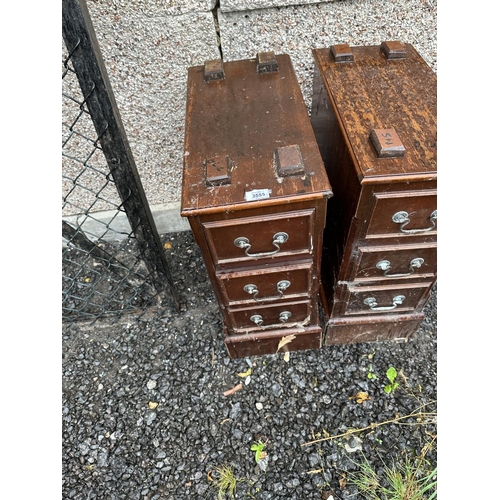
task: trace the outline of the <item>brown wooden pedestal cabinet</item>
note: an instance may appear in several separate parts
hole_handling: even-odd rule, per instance
[[[289,338],[279,352],[320,348],[322,340],[322,329],[318,315],[320,265],[327,199],[332,193],[304,101],[289,56],[269,52],[258,54],[255,59],[227,62],[216,60],[188,69],[186,121],[181,215],[188,218],[196,241],[200,248],[223,315],[224,341],[231,358],[275,353],[284,336]]]
[[[436,75],[411,45],[397,42],[384,42],[379,46],[351,47],[345,44],[314,50],[315,70],[311,120],[334,193],[328,204],[327,224],[324,235],[321,299],[328,317],[324,345],[343,343],[407,338],[417,330],[424,317],[423,310],[437,277],[437,172]]]

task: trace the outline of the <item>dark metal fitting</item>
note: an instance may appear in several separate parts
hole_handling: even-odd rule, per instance
[[[384,54],[388,60],[401,59],[406,59],[407,55],[405,45],[398,41],[386,41],[381,43],[381,48]]]
[[[256,57],[257,65],[257,73],[269,73],[278,71],[278,63],[274,51],[270,51],[268,52],[259,52]]]
[[[347,44],[338,44],[330,46],[330,52],[334,59],[335,63],[350,62],[354,62],[354,56],[349,45]]]
[[[305,169],[299,146],[298,144],[274,149],[278,176],[282,177],[300,175],[305,174]]]
[[[204,80],[208,82],[209,81],[213,81],[225,79],[225,75],[223,67],[223,63],[222,59],[214,59],[216,60],[205,61],[204,68]]]

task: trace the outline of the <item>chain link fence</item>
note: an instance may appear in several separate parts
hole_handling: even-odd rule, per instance
[[[114,145],[112,139],[112,120],[102,112],[106,119],[95,115],[101,112],[100,106],[109,99],[111,111],[115,112],[113,96],[103,95],[95,81],[82,82],[87,76],[78,73],[72,60],[77,52],[84,69],[97,54],[87,52],[83,42],[90,21],[85,15],[81,16],[82,3],[77,0],[63,2],[63,9],[73,9],[63,21],[63,35],[62,90],[62,321],[95,320],[105,315],[117,315],[127,312],[143,313],[147,309],[173,303],[178,310],[177,297],[167,268],[158,265],[165,258],[160,239],[152,222],[148,206],[137,206],[137,200],[144,202],[145,198],[140,183],[129,182],[132,174],[122,169],[131,167],[120,159],[120,144]],[[69,20],[82,21],[82,26],[67,26]],[[125,137],[118,137],[122,140],[121,149],[129,152]],[[92,106],[99,111],[92,116]],[[64,29],[77,34],[70,36]],[[90,99],[95,99],[90,107]],[[107,142],[103,143],[105,133]]]

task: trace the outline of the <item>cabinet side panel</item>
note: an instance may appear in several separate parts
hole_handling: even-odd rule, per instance
[[[333,291],[338,279],[342,279],[339,274],[343,259],[349,240],[354,238],[357,226],[354,219],[361,190],[360,186],[351,157],[337,119],[329,101],[329,97],[321,80],[320,73],[316,66],[311,120],[332,189],[333,197],[328,200],[326,224],[323,237],[322,273],[321,271],[322,287],[321,293],[323,306],[329,316],[331,312],[333,300]]]

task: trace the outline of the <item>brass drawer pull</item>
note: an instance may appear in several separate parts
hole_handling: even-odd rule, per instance
[[[264,328],[263,321],[263,319],[261,315],[251,315],[250,320],[258,326],[262,328]],[[279,319],[281,323],[286,323],[292,315],[290,311],[284,311],[279,314]],[[279,324],[277,325],[267,325],[267,328],[276,326],[280,326]]]
[[[240,248],[245,249],[245,254],[250,257],[259,257],[270,256],[275,254],[281,250],[280,245],[286,242],[289,237],[287,233],[283,232],[277,232],[273,237],[272,243],[276,248],[276,250],[269,252],[265,252],[252,254],[248,252],[251,248],[251,245],[247,237],[239,237],[234,240],[234,245]]]
[[[277,283],[276,288],[279,295],[275,296],[260,298],[256,298],[259,292],[257,286],[253,284],[248,284],[243,287],[244,291],[248,293],[253,295],[253,299],[257,301],[265,301],[279,299],[283,297],[283,291],[287,289],[291,284],[291,282],[287,280],[282,280]]]
[[[410,261],[409,267],[410,272],[406,273],[394,274],[388,274],[391,269],[391,265],[390,261],[386,260],[382,260],[377,263],[376,267],[384,272],[384,276],[392,278],[401,277],[406,277],[414,274],[416,268],[420,268],[423,263],[424,263],[424,259],[420,258],[415,258]]]
[[[404,211],[396,212],[392,217],[393,222],[398,223],[396,224],[401,224],[400,231],[407,234],[417,234],[433,230],[435,227],[435,222],[437,219],[437,210],[434,210],[431,214],[429,218],[431,223],[431,226],[427,228],[410,230],[404,229],[406,225],[410,222],[409,214]]]
[[[393,305],[391,306],[383,306],[377,307],[377,303],[375,298],[373,297],[366,298],[364,301],[364,304],[368,305],[372,311],[386,311],[394,309],[399,305],[401,305],[405,299],[405,295],[397,295],[392,299]]]

